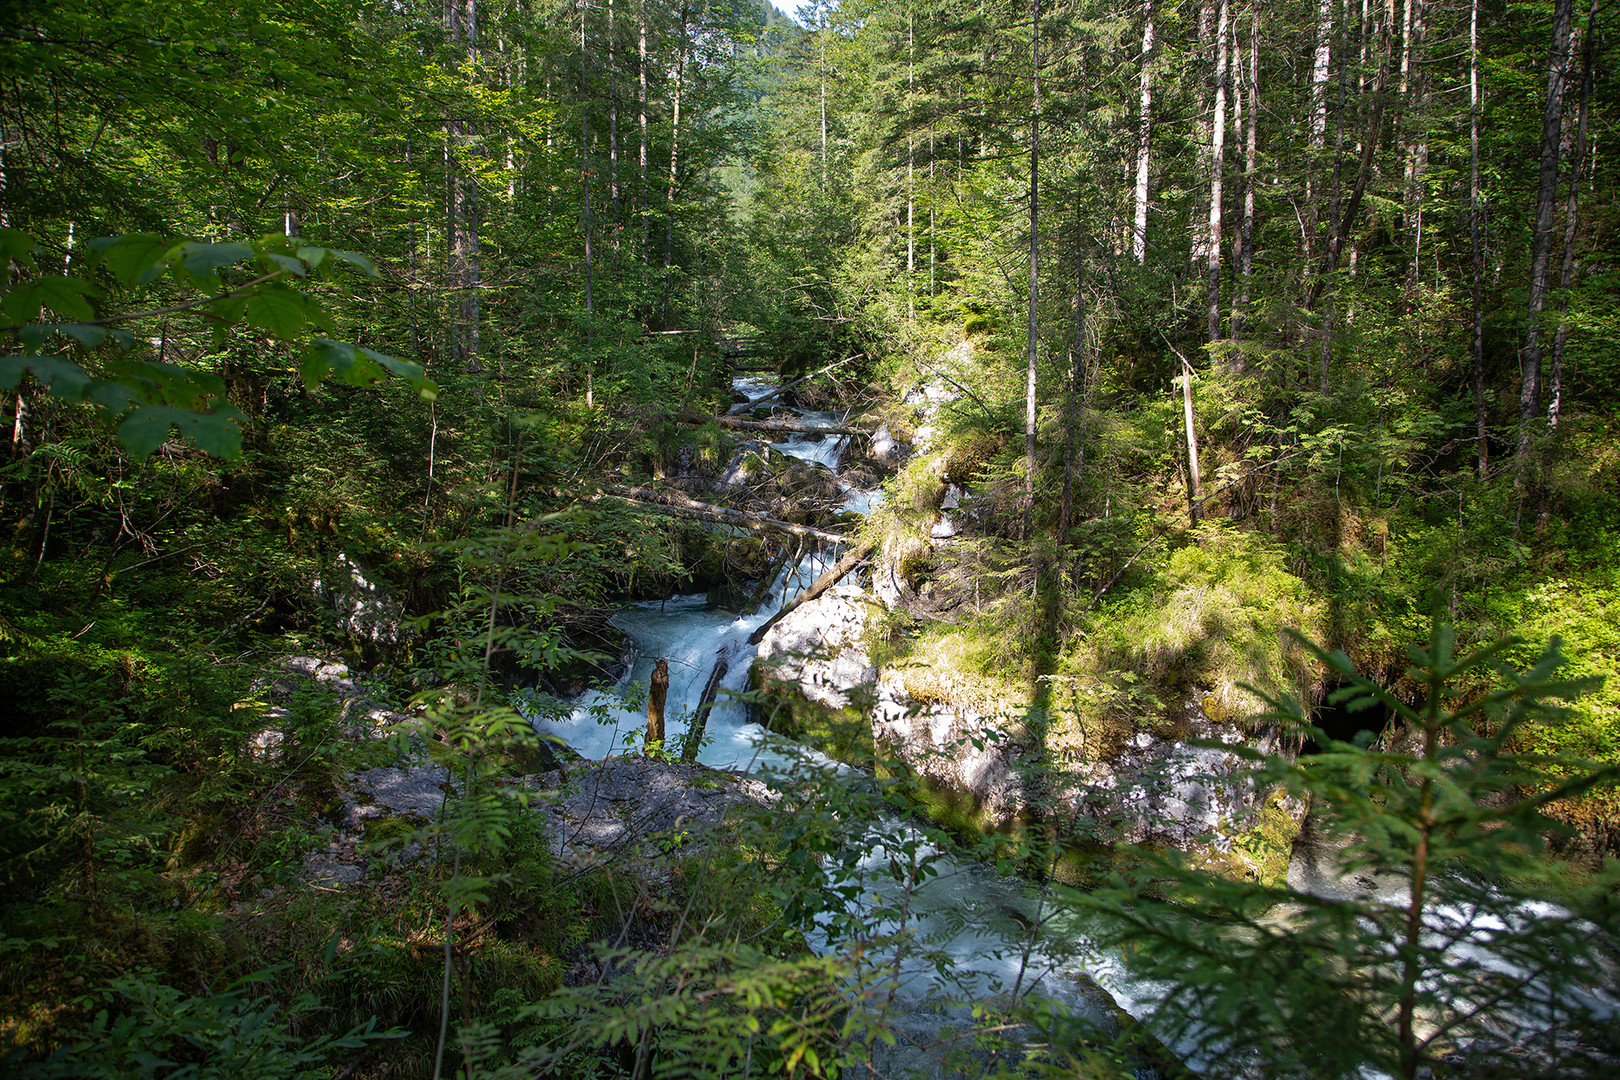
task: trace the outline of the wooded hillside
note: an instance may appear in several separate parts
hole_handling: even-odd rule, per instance
[[[26,0],[0,20],[0,1063],[42,1069],[82,1038],[76,1061],[160,1041],[167,1054],[276,1007],[263,1075],[438,1075],[517,1059],[526,1046],[562,1074],[652,1076],[651,1023],[620,1031],[606,973],[581,984],[591,943],[660,955],[646,985],[723,986],[682,1016],[733,1041],[693,1062],[798,1075],[852,1070],[886,1036],[882,1023],[845,1031],[839,980],[854,977],[814,955],[816,915],[839,909],[817,873],[831,856],[828,819],[795,834],[728,833],[725,889],[686,864],[637,889],[627,919],[613,871],[560,845],[517,806],[515,777],[568,776],[517,704],[601,683],[623,660],[625,635],[606,621],[626,602],[706,591],[717,604],[756,605],[801,543],[836,536],[894,581],[897,596],[872,633],[875,656],[919,670],[917,701],[958,693],[1050,719],[1099,761],[1140,731],[1180,731],[1194,710],[1232,728],[1291,693],[1307,712],[1351,677],[1284,635],[1298,629],[1404,702],[1426,686],[1408,665],[1438,615],[1464,649],[1513,636],[1499,658],[1523,669],[1557,636],[1573,677],[1595,677],[1566,713],[1536,712],[1498,749],[1604,781],[1556,790],[1525,840],[1585,884],[1620,852],[1620,115],[1613,11],[1592,0],[814,0],[791,17],[764,1]],[[401,767],[410,753],[456,796],[365,838],[392,860],[364,896],[305,886],[359,769]],[[839,484],[764,441],[806,427],[852,438],[884,505],[865,521],[841,513]],[[745,367],[843,421],[726,415]],[[1486,665],[1459,666],[1458,700],[1482,701],[1497,677]],[[712,915],[701,963],[668,943]]]

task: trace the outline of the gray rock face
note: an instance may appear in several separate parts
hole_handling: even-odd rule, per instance
[[[800,692],[810,700],[837,710],[849,706],[851,691],[874,684],[877,673],[863,642],[869,606],[846,589],[833,590],[791,612],[767,632],[759,644],[758,658],[778,680],[796,683]]]
[[[1099,825],[1102,839],[1130,843],[1157,842],[1184,849],[1205,843],[1226,851],[1235,835],[1252,828],[1258,810],[1258,795],[1246,772],[1250,763],[1236,754],[1216,748],[1191,745],[1191,738],[1236,744],[1247,740],[1242,733],[1221,728],[1196,710],[1185,738],[1162,739],[1141,731],[1114,761],[1073,765],[1066,801],[1072,811]],[[1269,753],[1272,739],[1268,736],[1261,739],[1260,750]]]
[[[702,833],[720,824],[726,815],[755,804],[769,803],[773,796],[761,781],[700,765],[665,762],[639,756],[627,755],[575,767],[554,797],[546,795],[541,812],[547,814],[551,843],[564,863],[593,862],[623,853],[655,854],[660,840],[668,847],[701,842]],[[561,779],[555,772],[544,779],[553,782]]]
[[[900,758],[930,782],[955,794],[970,796],[989,825],[1005,825],[1013,821],[1026,805],[1023,779],[1015,769],[1023,753],[1003,724],[966,709],[960,710],[936,704],[922,705],[910,699],[897,677],[887,676],[879,680],[872,718],[874,738],[881,749]]]
[[[373,768],[356,773],[339,787],[337,817],[324,845],[306,856],[302,878],[315,888],[334,888],[362,881],[373,866],[413,861],[422,855],[421,846],[415,842],[387,855],[364,850],[366,823],[390,817],[403,817],[413,826],[425,825],[438,818],[447,796],[455,791],[448,770],[423,760],[398,767]]]
[[[1307,814],[1292,847],[1286,882],[1292,890],[1332,901],[1378,901],[1395,905],[1407,905],[1410,895],[1408,880],[1392,874],[1375,874],[1365,870],[1352,874],[1345,872],[1344,849],[1349,841],[1344,838],[1331,838],[1324,835],[1313,814]]]
[[[383,646],[397,645],[410,639],[414,632],[406,623],[403,608],[384,586],[373,580],[355,558],[344,552],[338,556],[332,573],[326,578],[319,578],[312,584],[316,595],[329,599],[335,611],[337,630],[355,639]]]
[[[870,458],[879,465],[888,469],[898,469],[909,455],[909,447],[894,437],[887,423],[882,423],[871,435],[867,453]]]
[[[286,674],[262,676],[254,685],[267,704],[262,713],[264,724],[249,740],[248,753],[274,761],[287,737],[295,696],[303,689],[313,687],[332,693],[338,705],[340,718],[345,722],[344,736],[351,739],[378,738],[386,729],[408,719],[405,715],[389,707],[385,694],[378,686],[355,674],[343,663],[315,656],[292,656],[274,662]]]

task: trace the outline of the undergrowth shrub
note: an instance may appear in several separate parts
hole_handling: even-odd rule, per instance
[[[1281,554],[1256,534],[1239,530],[1222,521],[1211,521],[1197,530],[1197,543],[1180,548],[1161,561],[1153,580],[1083,619],[1064,650],[1055,682],[1061,687],[1054,704],[1074,711],[1087,729],[1107,730],[1139,716],[1165,721],[1197,690],[1201,707],[1215,719],[1233,722],[1258,710],[1261,693],[1314,693],[1318,677],[1306,654],[1288,646],[1284,630],[1313,631],[1322,615],[1322,603],[1311,597],[1303,582],[1284,567]]]

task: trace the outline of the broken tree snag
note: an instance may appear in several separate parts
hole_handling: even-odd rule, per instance
[[[816,599],[867,558],[875,546],[871,543],[864,543],[854,547],[848,552],[830,569],[751,634],[748,640],[750,644],[757,645],[774,625],[793,610],[806,603]]]
[[[645,745],[648,749],[665,741],[665,707],[670,680],[668,662],[667,658],[659,658],[651,677],[648,705],[648,723]]]
[[[703,423],[712,421],[722,427],[737,430],[777,434],[871,435],[873,429],[869,427],[828,424],[815,424],[784,420],[752,421],[729,415],[715,416],[689,422]]]
[[[855,354],[792,381],[767,393],[756,399],[733,406],[731,412],[736,413],[749,411],[763,403],[778,397],[787,391],[809,380],[834,369],[857,358],[862,354]]]
[[[696,760],[705,734],[707,721],[715,702],[721,681],[729,670],[729,654],[723,647],[718,654],[716,664],[706,685],[686,736],[681,759],[689,763]]]
[[[614,497],[651,509],[694,520],[733,524],[759,531],[774,530],[833,543],[844,543],[848,539],[841,535],[810,527],[777,520],[762,515],[699,502],[679,493],[643,487],[634,487],[610,492]]]

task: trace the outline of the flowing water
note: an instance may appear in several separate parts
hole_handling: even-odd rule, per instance
[[[1095,986],[1105,987],[1128,1013],[1140,1014],[1151,989],[1129,979],[1117,958],[1090,948],[1077,919],[1052,918],[1026,881],[998,874],[979,862],[925,845],[917,856],[928,862],[935,875],[919,888],[907,889],[888,871],[891,856],[917,849],[919,834],[909,820],[887,817],[852,833],[847,842],[861,855],[852,870],[863,888],[859,904],[897,907],[904,891],[905,927],[914,952],[902,966],[890,1020],[905,1037],[890,1068],[929,1067],[925,1056],[905,1046],[925,1046],[970,1024],[969,1002],[1033,989],[1061,1002],[1075,1014],[1106,1026],[1112,1019]],[[569,718],[540,724],[541,731],[561,737],[586,758],[599,758],[637,748],[646,726],[644,692],[657,657],[669,659],[670,684],[666,702],[667,745],[680,746],[716,662],[723,656],[730,664],[706,728],[708,738],[698,760],[715,767],[753,772],[815,769],[824,775],[858,781],[854,774],[817,753],[768,735],[743,704],[726,693],[745,689],[756,653],[747,637],[834,563],[838,552],[823,549],[782,572],[759,611],[744,616],[712,608],[703,593],[631,604],[610,620],[634,641],[636,659],[617,687],[590,691],[574,702]],[[841,436],[794,436],[775,449],[826,468],[836,468],[845,441]],[[882,495],[849,488],[846,508],[864,514]],[[739,377],[734,386],[752,400],[769,391],[772,383]],[[808,422],[838,423],[840,414],[794,410]],[[898,918],[875,919],[878,934],[900,930]],[[811,934],[812,945],[828,947],[828,934]],[[1033,940],[1028,927],[1045,923],[1044,931]],[[858,586],[841,584],[835,590],[859,594]]]

